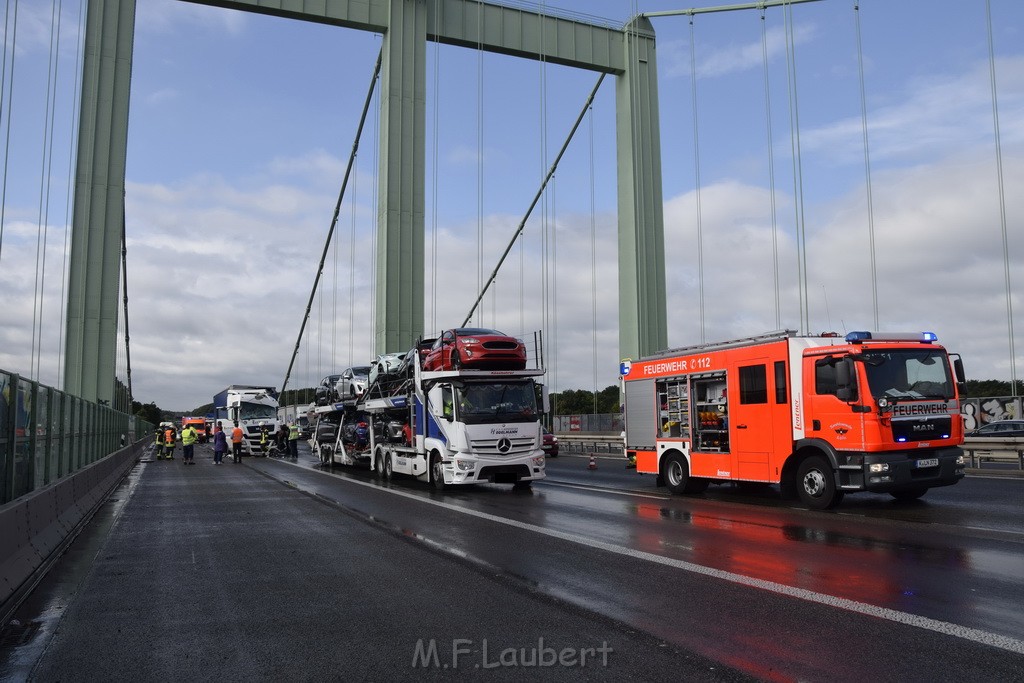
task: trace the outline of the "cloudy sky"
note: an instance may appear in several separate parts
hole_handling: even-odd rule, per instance
[[[1024,278],[1024,2],[991,0],[995,62],[990,62],[986,2],[860,0],[859,25],[852,0],[826,0],[794,7],[791,32],[780,8],[699,15],[656,19],[664,184],[669,341],[672,347],[801,327],[799,261],[805,260],[808,331],[888,330],[931,330],[964,358],[970,379],[1009,379],[1011,372],[1005,253],[1008,257],[1019,377],[1024,371],[1020,293]],[[135,35],[126,201],[132,378],[136,399],[179,411],[199,406],[229,383],[283,384],[381,42],[377,35],[165,0],[139,0]],[[428,45],[425,334],[460,324],[523,214],[591,88],[597,75],[477,51]],[[63,284],[80,8],[74,0],[43,0],[21,0],[16,23],[7,15],[0,139],[6,139],[0,272],[0,368],[60,385]],[[551,388],[602,388],[616,382],[618,363],[614,81],[607,79],[553,182],[473,323],[528,337],[543,329]],[[289,388],[307,385],[375,354],[372,337],[376,154],[375,103]],[[550,11],[581,11],[622,25],[632,14],[723,3],[652,0],[575,2],[544,2]],[[1000,145],[996,146],[991,75],[995,69]],[[795,79],[787,77],[787,44],[795,55]]]

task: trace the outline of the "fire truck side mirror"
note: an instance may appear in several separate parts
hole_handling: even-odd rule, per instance
[[[848,403],[853,400],[855,393],[851,385],[852,379],[852,361],[848,358],[843,358],[837,362],[835,370],[836,383],[837,387],[837,398]]]
[[[953,365],[957,383],[961,387],[966,384],[965,373],[962,358],[958,356],[954,360]]]

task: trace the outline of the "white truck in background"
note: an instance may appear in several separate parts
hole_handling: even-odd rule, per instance
[[[311,416],[317,406],[315,404],[293,404],[279,407],[277,413],[279,421],[284,424],[298,423],[300,430],[300,438],[310,438],[311,432]]]
[[[277,432],[282,423],[278,416],[279,404],[275,387],[243,385],[231,385],[214,396],[214,426],[219,425],[226,433],[230,441],[230,433],[236,424],[243,429],[243,451],[249,454],[260,453],[261,430],[265,427],[272,433]]]

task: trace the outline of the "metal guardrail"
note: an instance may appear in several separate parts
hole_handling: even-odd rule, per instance
[[[600,453],[623,455],[624,444],[620,434],[610,435],[602,435],[567,433],[555,433],[559,441],[560,452],[581,454]]]
[[[1024,470],[1024,438],[1018,437],[1009,438],[987,437],[967,437],[962,447],[969,459],[970,468],[980,468],[985,461],[994,462],[1016,462],[1019,469]]]
[[[971,437],[966,439],[963,448],[968,458],[970,468],[981,468],[983,462],[1016,462],[1020,470],[1024,470],[1024,438],[1005,438]],[[623,443],[621,435],[601,435],[570,433],[561,432],[556,434],[561,452],[578,454],[603,453],[622,455],[623,451]]]
[[[0,506],[60,480],[90,465],[140,438],[151,438],[152,425],[140,419],[111,407],[86,401],[16,374],[0,370]]]

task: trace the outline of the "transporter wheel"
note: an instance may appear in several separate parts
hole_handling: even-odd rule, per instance
[[[452,351],[450,362],[450,366],[452,370],[459,370],[462,366],[462,362],[459,353],[457,349]]]
[[[430,468],[430,479],[432,484],[435,489],[440,491],[445,489],[445,485],[443,473],[443,467],[441,455],[436,452],[431,453]]]
[[[389,452],[385,452],[383,456],[382,473],[383,480],[391,480],[393,477],[393,468],[392,457]]]
[[[837,490],[832,468],[824,457],[812,456],[805,459],[797,469],[797,490],[800,500],[811,509],[820,510],[829,509],[839,504],[843,497],[843,493]]]
[[[911,501],[916,500],[924,496],[928,489],[926,488],[916,488],[907,490],[890,492],[891,496],[898,501]]]
[[[705,492],[710,482],[705,479],[694,478],[690,476],[688,462],[681,453],[672,453],[667,456],[662,468],[662,476],[667,487],[673,493],[684,493],[688,494]]]

